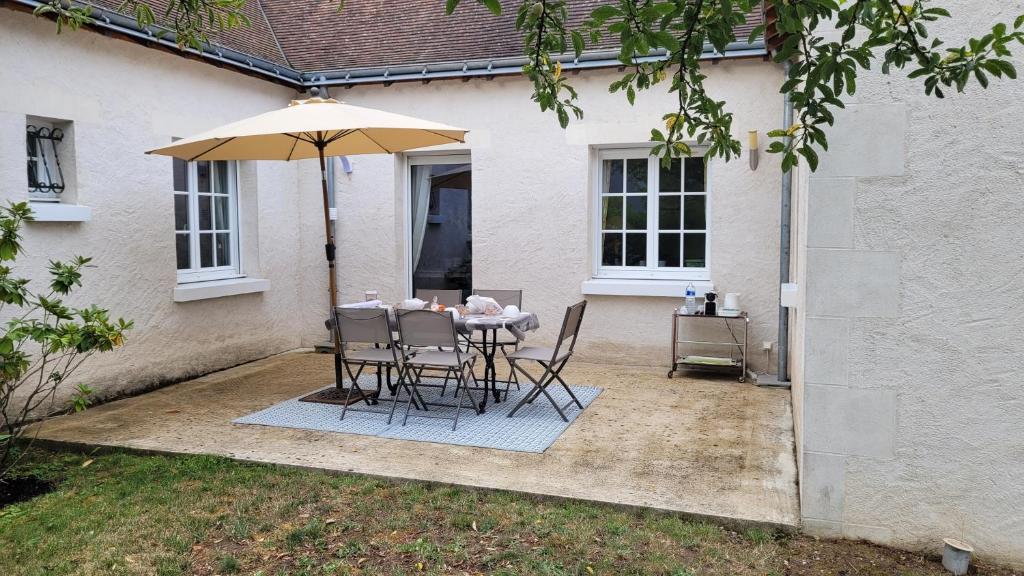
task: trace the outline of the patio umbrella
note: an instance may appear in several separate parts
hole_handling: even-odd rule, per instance
[[[337,305],[334,236],[330,223],[327,179],[325,157],[348,155],[392,153],[454,142],[463,142],[467,130],[398,114],[350,105],[328,98],[313,97],[305,100],[293,100],[288,107],[234,122],[175,142],[146,153],[171,156],[188,161],[207,160],[293,160],[319,158],[321,176],[330,299],[331,310]],[[336,336],[332,336],[336,355],[339,347]],[[336,375],[340,375],[340,367],[336,360]]]

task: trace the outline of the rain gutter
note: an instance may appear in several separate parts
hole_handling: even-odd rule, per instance
[[[307,86],[341,86],[348,87],[364,84],[371,84],[460,78],[466,80],[477,77],[489,78],[501,75],[522,75],[522,67],[529,61],[524,57],[459,61],[441,63],[380,67],[369,67],[317,72],[305,75]],[[624,67],[618,58],[619,50],[603,50],[583,53],[578,59],[573,55],[560,56],[555,58],[566,72],[592,69]],[[714,61],[722,59],[745,58],[762,58],[768,55],[763,42],[730,44],[722,54],[708,47],[700,59]],[[664,49],[646,56],[633,59],[637,64],[668,60],[668,55]]]
[[[779,268],[780,298],[778,314],[777,355],[777,378],[780,384],[789,384],[789,308],[781,304],[781,292],[782,286],[790,282],[791,240],[792,199],[792,178],[793,168],[782,173],[780,193],[781,197],[780,208],[780,253]],[[790,95],[786,92],[783,103],[783,121],[782,126],[787,128],[793,124],[794,110]],[[786,61],[784,65],[784,78],[789,78],[790,62]]]

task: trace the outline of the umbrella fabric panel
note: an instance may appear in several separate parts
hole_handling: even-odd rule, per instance
[[[463,141],[466,131],[452,126],[383,111],[344,104],[332,100],[310,99],[290,106],[219,127],[176,142],[169,146],[150,151],[157,154],[169,155],[189,160],[292,160],[318,157],[319,152],[315,142],[324,143],[326,156],[387,153]]]

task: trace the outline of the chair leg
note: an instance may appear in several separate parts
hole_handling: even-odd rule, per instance
[[[420,375],[422,372],[422,367],[418,372],[414,370],[414,379],[412,383],[412,391],[409,399],[407,402],[404,416],[402,426],[406,426],[414,394],[418,396],[418,385],[420,381]],[[426,406],[424,403],[423,407],[426,411]]]
[[[458,397],[458,403],[456,409],[456,413],[453,422],[452,429],[453,433],[456,430],[463,402],[465,396],[469,395],[468,388],[465,390],[465,394],[459,395],[458,392],[458,388],[460,384],[462,379],[460,374],[459,381],[456,386],[456,394]]]
[[[403,370],[399,369],[397,374],[398,378],[398,383],[396,384],[395,389],[392,393],[392,400],[387,423],[389,425],[392,423],[399,397],[400,391],[403,387],[406,388],[409,393],[410,398],[410,402],[413,401],[413,395],[404,382],[404,377]]]
[[[576,405],[582,410],[583,406],[566,382],[561,378],[560,373],[569,359],[567,359],[562,361],[560,365],[552,371],[552,378],[558,382],[565,390]],[[544,365],[548,367],[543,363],[540,364]]]
[[[517,364],[513,363],[514,368],[520,372],[535,385],[519,402],[507,416],[512,417],[517,411],[525,405],[532,402],[542,394],[547,398],[561,418],[566,422],[570,422],[562,409],[557,402],[546,389],[549,385],[557,380],[560,381],[559,375],[543,362],[538,363],[546,368],[543,374],[540,378],[535,378],[523,368]],[[580,408],[583,408],[570,389],[570,395]],[[564,361],[559,367],[559,371],[564,364]]]
[[[343,421],[346,415],[347,411],[350,401],[352,393],[356,386],[350,385],[347,392],[345,401],[343,407],[342,413],[340,419]]]

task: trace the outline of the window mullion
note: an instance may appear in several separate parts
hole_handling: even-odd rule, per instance
[[[188,201],[190,216],[189,220],[190,256],[190,266],[189,271],[195,272],[200,269],[199,263],[198,204],[198,171],[196,162],[189,162],[188,167]]]
[[[241,273],[240,244],[239,183],[238,165],[237,162],[228,162],[229,177],[228,178],[229,188],[228,192],[229,196],[229,217],[228,224],[230,229],[229,238],[232,261],[232,265],[236,272]]]
[[[658,267],[659,255],[657,252],[657,214],[659,195],[658,172],[657,166],[659,161],[649,157],[648,162],[648,216],[647,227],[648,231],[647,238],[647,269],[654,270]]]

